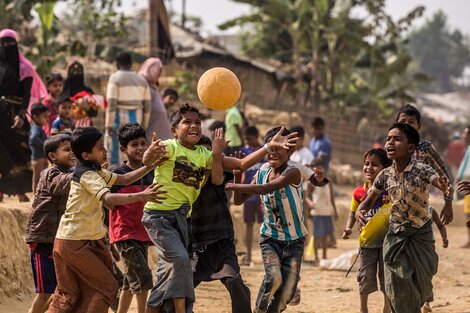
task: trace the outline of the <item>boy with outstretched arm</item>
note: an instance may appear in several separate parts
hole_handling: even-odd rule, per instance
[[[416,161],[411,157],[420,141],[419,132],[408,124],[396,123],[390,127],[385,146],[388,158],[394,161],[392,166],[381,171],[375,180],[372,188],[366,198],[359,206],[355,215],[357,220],[364,226],[367,222],[365,215],[376,201],[382,191],[387,191],[391,204],[390,226],[383,245],[385,290],[394,313],[420,313],[422,307],[426,301],[432,301],[433,297],[432,277],[437,273],[438,257],[435,251],[435,244],[432,227],[432,214],[429,210],[429,191],[431,184],[442,190],[445,196],[453,191],[449,188],[445,178],[439,177],[435,170],[428,165]]]
[[[46,139],[43,147],[46,156],[53,165],[41,172],[26,231],[26,243],[29,244],[33,276],[37,294],[30,309],[29,313],[42,313],[46,311],[57,284],[55,272],[54,262],[52,257],[53,245],[60,219],[65,210],[72,177],[70,170],[75,165],[76,159],[72,152],[70,145],[71,138],[69,135],[62,134]]]
[[[256,302],[255,312],[278,312],[283,311],[294,296],[299,278],[300,267],[303,254],[305,237],[307,230],[304,224],[302,200],[302,190],[301,186],[302,178],[300,170],[293,165],[288,163],[290,156],[293,152],[293,148],[285,149],[279,148],[271,149],[267,145],[269,166],[260,169],[250,185],[240,184],[241,175],[235,178],[235,183],[226,184],[226,189],[235,191],[234,198],[235,205],[242,203],[245,199],[254,194],[262,195],[262,202],[266,212],[261,229],[260,245],[265,269],[265,276],[260,288]],[[265,137],[265,143],[269,144],[275,134],[279,132],[286,137],[291,132],[284,128],[277,127],[270,130]]]
[[[104,146],[103,135],[94,127],[77,128],[72,134],[71,145],[72,150],[78,161],[73,174],[65,212],[60,221],[54,244],[53,255],[57,278],[57,287],[55,291],[53,300],[49,308],[49,312],[84,312],[107,313],[109,307],[113,302],[117,289],[117,283],[113,276],[112,261],[107,242],[105,238],[107,231],[103,223],[103,205],[111,209],[115,206],[140,201],[161,201],[163,192],[159,190],[160,186],[155,184],[140,192],[129,194],[118,194],[109,192],[109,188],[114,184],[127,185],[141,178],[154,168],[159,163],[154,163],[131,172],[121,175],[102,169],[101,165],[106,162],[107,152]],[[163,149],[159,149],[159,155],[163,155]]]

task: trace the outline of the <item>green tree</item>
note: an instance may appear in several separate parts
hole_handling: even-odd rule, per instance
[[[417,68],[433,78],[432,82],[421,86],[422,90],[434,92],[447,92],[453,90],[452,79],[460,77],[465,66],[470,63],[470,48],[468,44],[468,38],[465,38],[459,30],[451,30],[447,24],[447,17],[441,10],[434,14],[432,18],[427,20],[423,26],[410,34],[409,39],[409,48],[410,52],[417,64]]]

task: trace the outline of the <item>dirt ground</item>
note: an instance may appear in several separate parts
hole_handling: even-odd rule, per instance
[[[11,250],[12,244],[18,245],[18,240],[11,239],[22,232],[17,229],[12,236],[7,230],[24,226],[24,217],[29,209],[28,205],[19,205],[16,199],[10,198],[0,205],[0,219],[3,225],[0,229],[0,281],[0,307],[0,313],[26,313],[34,296],[32,292],[33,286],[26,246],[16,251]],[[463,225],[464,219],[461,204],[457,202],[454,206],[455,216],[455,223],[447,228],[450,245],[447,249],[442,249],[440,237],[437,237],[437,251],[440,258],[439,271],[434,280],[435,300],[432,304],[434,313],[470,313],[470,249],[460,248],[467,241],[467,232]],[[345,279],[345,272],[335,271],[323,271],[309,263],[302,263],[300,287],[301,291],[301,303],[297,306],[289,306],[285,312],[325,313],[330,312],[359,312],[359,298],[355,272],[350,273]],[[203,283],[196,290],[196,296],[195,313],[210,312],[230,312],[230,299],[228,293],[220,282]],[[242,275],[251,292],[251,300],[253,304],[264,273],[259,250],[254,243],[254,266],[242,266]],[[345,187],[343,192],[339,191],[338,206],[340,213],[340,220],[336,223],[339,239],[339,231],[343,228],[347,214],[350,188]],[[333,258],[344,252],[357,248],[357,240],[353,239],[348,241],[338,239],[338,248],[328,250],[328,258]],[[233,212],[236,235],[240,245],[243,240],[243,226],[240,208],[234,207]],[[369,307],[370,312],[380,312],[383,304],[383,296],[377,292],[370,296]],[[8,271],[5,264],[16,264],[12,270]],[[129,312],[136,313],[135,302]],[[10,281],[16,274],[18,281],[14,282]],[[8,220],[17,219],[16,224]],[[7,210],[14,213],[5,215]],[[15,288],[14,283],[21,287]],[[243,250],[242,244],[239,250]]]

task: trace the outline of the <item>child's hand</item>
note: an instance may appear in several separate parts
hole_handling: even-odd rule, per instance
[[[449,244],[449,242],[447,238],[442,238],[443,241],[442,246],[443,248],[447,248]]]
[[[148,149],[144,152],[143,159],[143,164],[150,168],[154,168],[158,166],[162,163],[167,159],[167,152],[165,144],[158,138],[155,132],[153,134],[152,141]]]
[[[144,191],[140,192],[141,200],[142,201],[147,201],[157,203],[162,203],[162,200],[165,200],[166,198],[165,194],[168,192],[159,189],[163,186],[157,183],[153,183],[144,190]]]
[[[470,193],[470,181],[460,181],[457,186],[459,192],[465,194],[465,195]]]
[[[110,251],[113,258],[115,262],[119,262],[121,259],[121,257],[118,251],[114,245],[115,244],[111,244],[110,247]]]
[[[234,189],[234,184],[232,183],[229,183],[225,184],[225,190],[229,191],[233,191]]]
[[[342,238],[345,239],[350,239],[351,233],[352,235],[352,230],[350,229],[346,229],[343,231]]]
[[[355,213],[355,217],[359,224],[363,226],[367,223],[367,220],[366,220],[364,212],[361,210],[357,210]]]
[[[212,149],[213,155],[217,155],[218,156],[222,155],[222,154],[224,150],[227,146],[230,141],[225,140],[223,128],[217,128],[216,130],[212,132],[211,136],[212,144]]]
[[[283,136],[282,133],[284,132],[285,128],[283,125],[280,130],[272,139],[268,144],[270,149],[281,148],[283,148],[287,150],[296,146],[296,143],[299,138],[297,132],[294,132],[286,136]]]
[[[240,151],[235,151],[234,153],[229,156],[238,159],[242,159],[246,156],[244,152]],[[233,170],[234,177],[235,176],[241,176],[243,174],[243,170]]]
[[[443,176],[439,176],[436,180],[436,187],[440,189],[443,193],[445,197],[449,197],[452,196],[453,192],[453,189],[447,178]]]
[[[315,180],[316,178],[317,182],[321,182],[323,181],[325,177],[324,174],[324,170],[322,168],[314,167],[313,169]]]

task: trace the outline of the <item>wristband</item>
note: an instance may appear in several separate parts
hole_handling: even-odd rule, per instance
[[[263,147],[268,153],[273,153],[273,150],[269,147],[268,143],[265,143]]]

